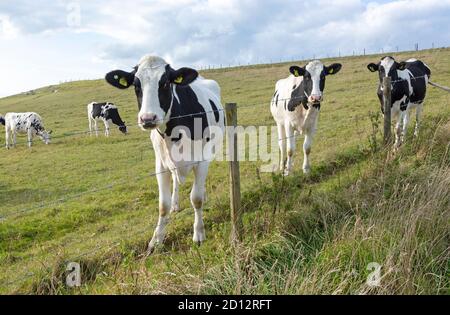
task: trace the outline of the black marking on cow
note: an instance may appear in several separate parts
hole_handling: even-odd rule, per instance
[[[321,104],[319,103],[315,104],[312,104],[314,105],[312,106],[318,110],[320,110],[321,106]]]
[[[192,140],[202,140],[204,132],[208,127],[208,123],[204,107],[199,102],[197,96],[190,86],[181,86],[177,85],[175,88],[178,98],[174,97],[171,111],[171,115],[166,128],[165,134],[170,137],[175,128],[184,127],[188,129]],[[202,123],[202,127],[201,134],[195,134],[194,123],[196,119],[201,119]]]
[[[161,77],[159,82],[158,95],[160,106],[166,114],[167,114],[170,108],[172,102],[173,96],[170,79],[170,71],[173,71],[169,65],[166,66],[166,71]]]
[[[104,116],[102,116],[103,108],[107,103],[93,103],[92,106],[92,110],[91,114],[92,118],[100,118]]]
[[[297,106],[301,104],[306,108],[307,108],[307,106],[308,100],[305,94],[305,80],[303,80],[300,84],[299,86],[292,90],[291,97],[287,106],[287,110],[292,111],[294,111]],[[312,83],[311,85],[311,92],[312,90]]]
[[[4,117],[1,117],[0,115],[0,124],[4,126],[5,126],[5,122],[6,124]]]
[[[220,118],[220,113],[219,115],[218,109],[215,103],[211,100],[209,100],[211,107],[212,105],[212,110],[213,110],[216,122],[218,123]]]
[[[138,106],[139,110],[141,110],[142,104],[143,95],[141,83],[139,79],[140,78],[135,77],[134,80],[135,93],[137,98]]]
[[[298,85],[294,85],[292,89],[293,90],[295,90],[297,86]]]

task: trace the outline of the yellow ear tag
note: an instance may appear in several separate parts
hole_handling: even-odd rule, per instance
[[[119,84],[125,87],[128,87],[128,80],[127,82],[126,78],[122,77],[119,81]]]
[[[298,70],[295,69],[294,71],[294,75],[295,77],[299,77],[300,76]]]
[[[334,70],[333,68],[330,68],[328,72],[329,74],[333,74]]]
[[[179,77],[174,80],[174,83],[179,84],[181,84],[183,81],[183,77],[181,76]]]

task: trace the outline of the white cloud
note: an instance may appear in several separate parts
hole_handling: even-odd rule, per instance
[[[0,14],[0,39],[5,39],[5,40],[17,38],[18,34],[19,36],[19,31],[17,27],[12,23],[9,16]]]
[[[98,71],[98,78],[112,66],[130,67],[136,63],[143,54],[154,53],[171,60],[177,66],[192,66],[247,63],[307,58],[336,55],[339,50],[342,54],[350,54],[354,51],[361,52],[364,48],[369,52],[378,52],[382,49],[412,49],[417,41],[422,46],[430,47],[432,42],[437,46],[450,45],[450,0],[397,0],[393,1],[381,0],[374,1],[356,0],[308,0],[304,1],[288,0],[136,0],[132,1],[114,0],[107,1],[53,0],[32,1],[27,0],[0,3],[0,19],[5,16],[7,32],[0,34],[0,41],[8,40],[8,50],[19,49],[15,42],[29,38],[33,44],[39,46],[39,38],[45,38],[45,42],[55,49],[57,57],[74,64],[74,68],[83,73]],[[72,4],[80,4],[80,26],[68,24],[68,15],[74,12]],[[43,56],[39,62],[50,68],[55,61]],[[75,41],[70,50],[61,43],[61,37],[66,41]],[[32,47],[30,52],[44,50],[44,47]],[[66,71],[65,77],[79,77]],[[64,73],[63,68],[56,76]]]

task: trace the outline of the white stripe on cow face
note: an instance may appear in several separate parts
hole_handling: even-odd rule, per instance
[[[395,60],[390,57],[386,57],[382,59],[380,63],[380,67],[383,67],[384,71],[384,73],[382,74],[384,77],[388,77],[390,72],[391,72],[391,68],[394,66],[395,62]]]
[[[164,102],[169,104],[161,104],[161,93],[163,90],[170,89],[170,85],[166,86],[161,85],[163,77],[166,75],[166,67],[168,64],[162,59],[158,57],[154,57],[146,56],[141,59],[136,76],[136,77],[140,82],[142,93],[142,102],[139,114],[138,115],[138,123],[141,128],[145,130],[159,127],[165,123],[168,116],[169,109],[172,101],[171,97],[164,98]]]
[[[322,101],[323,96],[323,92],[321,88],[321,81],[326,79],[323,77],[325,76],[324,71],[324,66],[321,61],[317,60],[311,62],[306,66],[306,70],[307,70],[311,77],[312,83],[312,91],[308,101],[311,103],[319,102]]]

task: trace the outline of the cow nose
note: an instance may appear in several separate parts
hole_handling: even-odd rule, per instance
[[[311,95],[310,97],[310,101],[313,102],[320,102],[322,100],[322,96],[320,95]]]
[[[144,128],[153,128],[157,125],[158,121],[157,116],[158,115],[147,113],[140,115],[139,120],[140,118],[140,123],[142,124]]]

